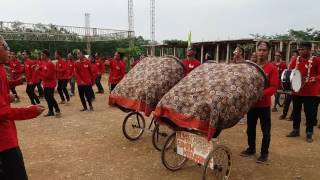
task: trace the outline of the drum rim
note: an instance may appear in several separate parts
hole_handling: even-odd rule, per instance
[[[291,72],[293,71],[289,69],[285,69],[282,73],[281,76],[280,80],[281,78],[281,82],[286,82],[284,80],[285,74],[287,71]],[[291,74],[290,73],[290,75],[291,75]]]
[[[168,58],[172,58],[178,62],[182,67],[185,73],[186,73],[187,69],[186,68],[183,64],[182,62],[178,57],[170,55],[167,55],[162,57]]]
[[[243,63],[251,65],[255,67],[263,76],[265,82],[264,83],[264,84],[265,89],[268,85],[268,80],[266,75],[263,69],[257,64],[249,60],[245,60]]]
[[[290,79],[290,86],[293,91],[293,92],[297,93],[301,90],[302,86],[302,76],[301,72],[297,69],[292,69],[291,72],[289,79]],[[301,82],[300,87],[298,91],[295,91],[292,86],[293,73],[299,73],[299,74],[301,78]]]

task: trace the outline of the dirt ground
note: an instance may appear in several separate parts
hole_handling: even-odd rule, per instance
[[[62,118],[58,119],[53,117],[45,118],[41,116],[33,120],[17,122],[20,145],[23,152],[25,163],[30,180],[71,179],[89,179],[106,180],[110,179],[151,180],[165,179],[176,180],[188,180],[201,179],[202,168],[191,162],[179,171],[173,172],[166,170],[160,160],[160,153],[153,148],[151,141],[151,133],[147,132],[138,141],[130,142],[123,136],[121,126],[126,114],[115,108],[110,108],[107,104],[107,94],[97,95],[93,112],[80,112],[81,106],[78,95],[72,97],[70,105],[60,105],[62,112]],[[269,164],[257,164],[256,159],[258,155],[248,158],[239,157],[239,153],[246,147],[246,125],[238,125],[222,132],[220,140],[230,148],[232,152],[233,164],[230,179],[261,180],[289,180],[293,179],[314,180],[320,179],[320,129],[315,128],[314,142],[310,144],[305,141],[305,133],[301,131],[301,137],[292,139],[284,137],[291,129],[292,123],[288,121],[278,120],[280,113],[272,113],[272,136],[269,156],[270,160]],[[25,86],[21,86],[17,89],[23,100],[13,106],[27,106],[29,102],[24,91]],[[258,125],[257,149],[260,149],[261,135]],[[103,78],[103,84],[106,85],[106,78]],[[46,105],[46,101],[42,100],[41,104]],[[55,98],[59,101],[59,97],[56,93]],[[151,122],[148,117],[147,123]]]

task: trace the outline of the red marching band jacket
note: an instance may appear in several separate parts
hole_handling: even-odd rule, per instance
[[[91,63],[88,59],[82,60],[84,61],[77,60],[75,64],[75,75],[77,80],[77,84],[80,85],[93,85],[94,81],[95,83],[95,78],[93,73],[92,70]]]
[[[34,61],[30,59],[26,59],[24,63],[25,65],[24,67],[25,75],[27,83],[28,84],[36,84],[40,82],[39,73],[34,70],[36,66],[39,66],[39,64],[38,64]]]
[[[301,96],[318,96],[319,94],[320,71],[320,61],[319,57],[312,57],[308,60],[301,57],[300,57],[298,62],[297,63],[297,58],[292,58],[289,67],[291,70],[295,68],[296,68],[300,71],[302,78],[302,86],[301,90],[297,93],[292,92],[292,95]],[[309,70],[309,77],[313,77],[317,80],[313,82],[307,82],[306,79],[308,76],[308,68]]]
[[[126,72],[126,65],[124,61],[122,59],[118,61],[114,59],[113,59],[111,60],[110,61],[110,69],[109,80],[109,84],[115,84],[119,83],[124,76],[125,76]]]
[[[52,60],[44,60],[39,68],[38,72],[42,80],[42,84],[44,88],[55,88],[56,84],[56,76],[55,65],[50,61]]]
[[[262,98],[252,107],[264,108],[262,107],[270,107],[271,105],[271,97],[277,90],[279,86],[279,75],[277,67],[272,64],[273,63],[268,62],[262,66],[263,69],[267,78],[267,87],[263,90],[263,94]]]
[[[182,61],[182,62],[184,66],[186,71],[185,75],[186,75],[192,71],[194,69],[200,65],[201,65],[200,61],[196,59],[190,60],[185,59],[185,60]]]
[[[73,60],[67,60],[68,70],[68,77],[70,80],[73,76],[74,78],[75,65],[75,61]]]
[[[62,58],[61,59],[60,58],[56,64],[57,79],[60,80],[65,80],[69,79],[69,71],[68,62]]]
[[[16,128],[14,120],[24,120],[34,118],[38,115],[38,112],[36,106],[31,106],[27,108],[12,108],[10,105],[9,86],[14,86],[18,82],[16,81],[9,81],[7,80],[5,71],[3,65],[0,65],[0,152],[13,148],[18,146],[18,141]]]
[[[9,61],[10,73],[10,80],[15,80],[20,79],[23,72],[23,70],[20,62],[16,59],[13,59]]]

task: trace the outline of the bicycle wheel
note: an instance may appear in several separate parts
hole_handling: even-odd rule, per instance
[[[124,136],[128,139],[131,140],[136,140],[140,138],[144,131],[145,127],[145,120],[143,116],[143,115],[138,112],[130,112],[125,118],[123,122],[122,128]]]
[[[229,178],[231,170],[232,162],[231,152],[229,148],[225,146],[221,145],[217,145],[209,154],[205,161],[203,175],[202,179],[205,180],[213,179],[214,180],[226,180]]]
[[[172,171],[175,171],[181,169],[187,161],[187,158],[181,155],[177,154],[177,148],[176,137],[176,133],[174,132],[170,135],[169,135],[165,142],[165,143],[161,151],[161,160],[163,165],[168,169]]]
[[[159,151],[161,151],[162,148],[165,143],[166,139],[172,132],[172,130],[166,126],[161,126],[156,122],[155,121],[155,126],[152,133],[152,142],[154,147]]]
[[[283,107],[286,97],[286,94],[281,93],[279,97],[279,106],[282,107]]]

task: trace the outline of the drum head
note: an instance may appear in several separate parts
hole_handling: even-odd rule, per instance
[[[302,78],[301,74],[299,70],[292,70],[292,72],[290,76],[291,86],[292,90],[295,92],[299,92],[302,86]]]

